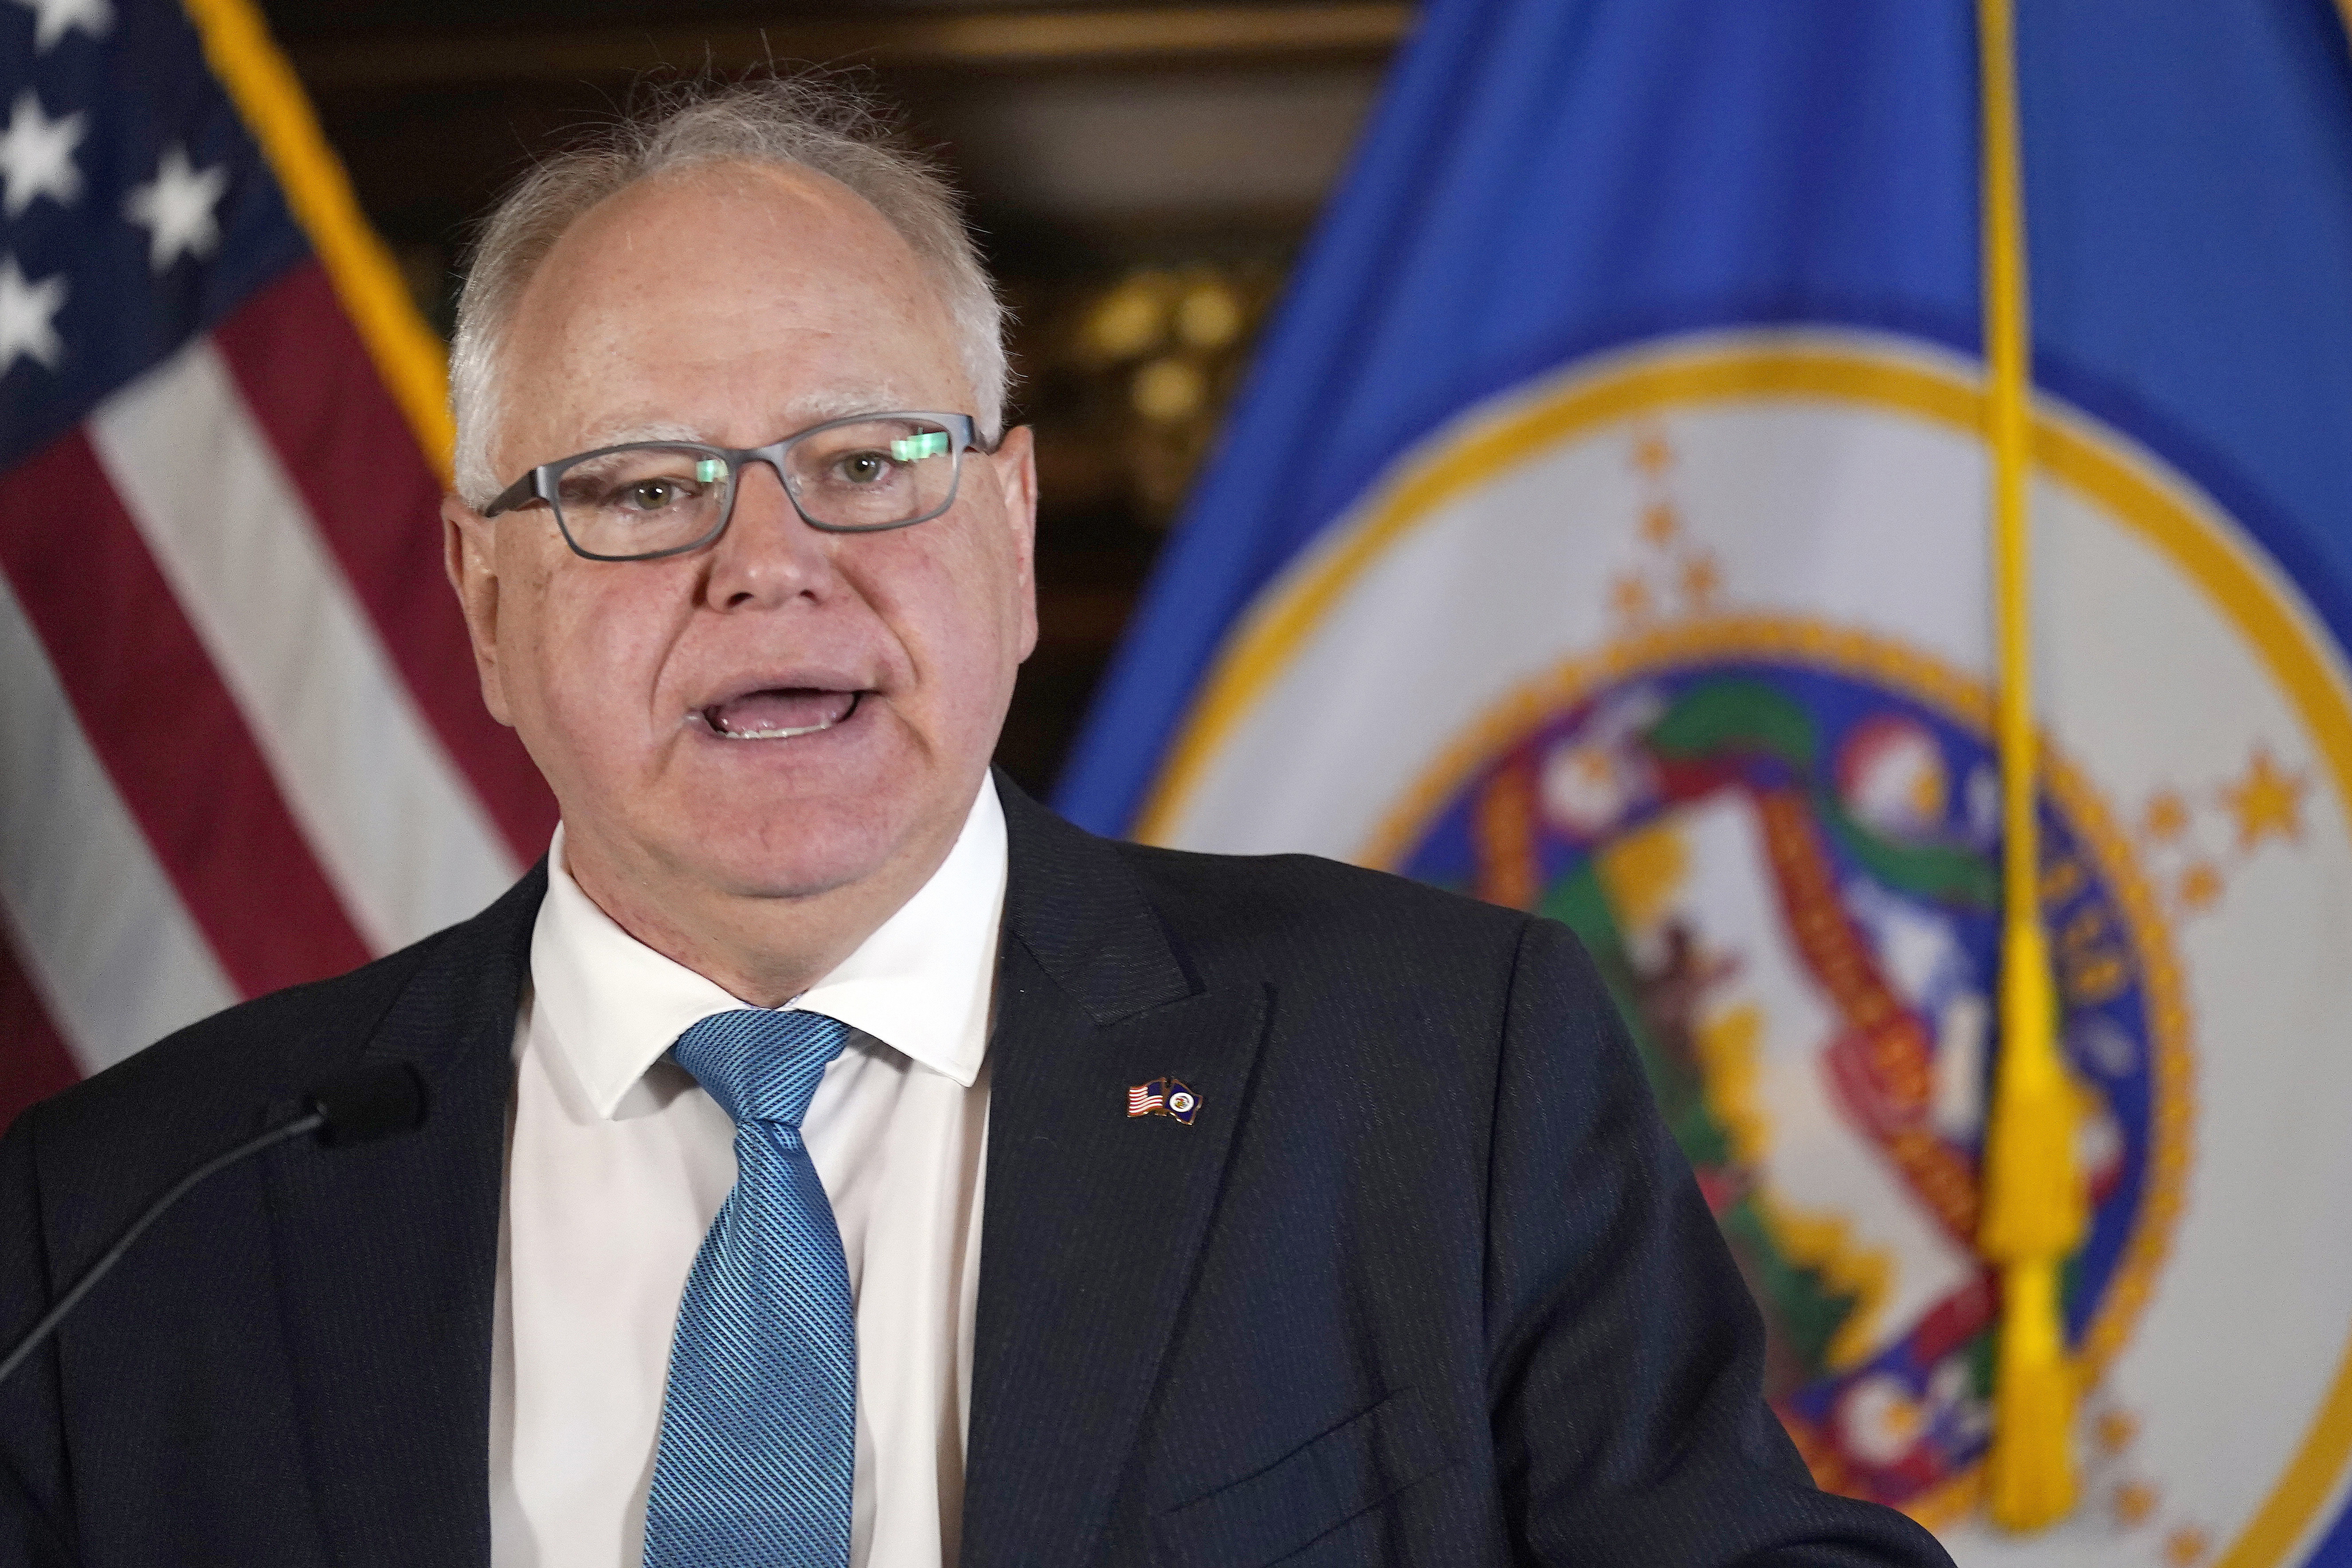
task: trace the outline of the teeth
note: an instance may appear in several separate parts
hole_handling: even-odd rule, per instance
[[[849,705],[838,716],[817,723],[791,727],[764,727],[738,730],[728,729],[719,719],[716,707],[702,710],[701,716],[707,728],[722,738],[741,741],[761,741],[793,738],[825,731],[845,721],[856,713],[863,697],[862,691],[853,694]]]

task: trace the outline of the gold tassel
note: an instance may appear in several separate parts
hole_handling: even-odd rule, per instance
[[[2079,1243],[2087,1215],[2074,1150],[2082,1101],[2057,1049],[2055,1007],[2044,939],[2039,922],[2030,918],[2008,921],[2003,942],[2000,1049],[1983,1170],[1984,1206],[1979,1238],[1982,1254],[2002,1263],[2062,1260]]]
[[[2071,1446],[2076,1388],[2074,1371],[2066,1354],[2059,1279],[2063,1258],[2079,1244],[2087,1217],[2074,1148],[2079,1102],[2056,1048],[2053,998],[2042,930],[2030,914],[2004,931],[2001,1045],[1984,1163],[1985,1205],[1979,1246],[2001,1268],[2002,1312],[1995,1377],[1993,1439],[1985,1476],[1988,1508],[1998,1523],[2015,1531],[2040,1529],[2063,1517],[2074,1507],[2075,1489]]]
[[[2032,1531],[2057,1521],[2074,1509],[2075,1491],[2071,1440],[2075,1394],[2074,1373],[2064,1353],[2057,1288],[2057,1266],[2048,1261],[2012,1263],[2003,1269],[2004,1306],[2000,1350],[1995,1381],[1996,1424],[1986,1471],[1986,1496],[1995,1521],[2012,1531]]]

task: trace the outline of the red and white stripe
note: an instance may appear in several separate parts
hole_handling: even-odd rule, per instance
[[[1130,1117],[1147,1115],[1164,1109],[1164,1100],[1162,1094],[1157,1091],[1156,1083],[1131,1087],[1129,1092],[1129,1113]]]
[[[483,710],[461,620],[442,574],[436,480],[316,264],[299,268],[12,472],[0,488],[0,1116],[234,1000],[353,966],[476,911],[544,848],[553,808],[520,746]]]

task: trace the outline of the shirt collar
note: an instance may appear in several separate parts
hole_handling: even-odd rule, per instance
[[[931,878],[842,963],[785,1005],[830,1016],[969,1089],[984,1057],[1008,859],[1003,813],[992,779],[984,782],[949,854]],[[715,983],[635,940],[587,896],[567,872],[560,824],[548,856],[548,890],[534,924],[530,959],[534,1007],[599,1117],[614,1119],[634,1088],[688,1026],[713,1014],[749,1006]]]

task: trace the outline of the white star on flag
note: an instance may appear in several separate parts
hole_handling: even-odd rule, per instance
[[[84,115],[79,112],[51,121],[44,114],[36,93],[28,89],[17,98],[6,132],[0,133],[0,184],[5,184],[5,199],[0,199],[0,207],[10,219],[19,216],[39,195],[48,195],[61,205],[70,205],[79,194],[82,180],[72,153],[83,136]]]
[[[112,23],[111,0],[15,0],[37,13],[36,51],[44,52],[77,26],[94,37],[102,37]]]
[[[152,229],[151,267],[160,274],[184,253],[200,258],[208,254],[219,240],[219,230],[213,210],[226,188],[227,175],[224,165],[200,171],[192,168],[183,145],[173,145],[163,154],[154,181],[131,190],[126,202],[126,216]]]
[[[64,348],[54,329],[53,319],[68,294],[68,282],[63,273],[53,275],[37,283],[26,282],[13,254],[0,257],[0,374],[5,374],[22,355],[54,370]]]

